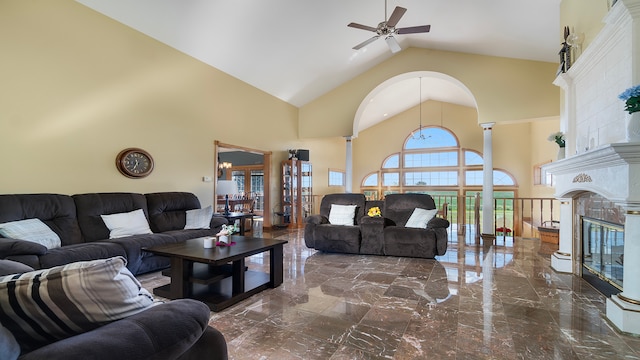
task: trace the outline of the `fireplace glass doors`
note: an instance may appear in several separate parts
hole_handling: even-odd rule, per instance
[[[624,237],[624,229],[622,225],[615,224],[587,217],[582,217],[582,236],[583,258],[583,269],[594,275],[601,280],[621,291],[623,286],[623,271],[624,257],[623,253]],[[588,275],[583,270],[583,276]]]

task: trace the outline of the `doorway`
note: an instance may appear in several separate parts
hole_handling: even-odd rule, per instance
[[[264,228],[271,228],[270,190],[271,152],[224,143],[215,140],[215,166],[218,171],[218,176],[216,182],[217,187],[217,180],[235,180],[238,186],[238,191],[246,194],[251,193],[255,194],[257,200],[254,210],[258,215],[262,215]],[[214,200],[214,206],[217,208],[219,204],[217,195]]]

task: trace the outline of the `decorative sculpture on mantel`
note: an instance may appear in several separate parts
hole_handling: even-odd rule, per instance
[[[569,27],[565,25],[564,30],[564,42],[560,45],[563,45],[559,53],[560,59],[560,65],[558,69],[558,74],[567,72],[572,64],[571,49],[571,45],[567,41],[568,36],[569,38],[570,32]]]

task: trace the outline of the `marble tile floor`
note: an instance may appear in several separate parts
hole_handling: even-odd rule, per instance
[[[550,256],[555,246],[529,238],[500,238],[494,246],[476,245],[475,240],[452,235],[447,254],[435,260],[323,253],[307,248],[304,244],[302,229],[261,233],[260,229],[253,235],[286,239],[284,263],[284,283],[278,288],[266,290],[219,313],[212,313],[210,324],[222,332],[228,343],[230,359],[328,359],[332,360],[377,359],[640,359],[640,338],[616,332],[605,318],[605,298],[586,282],[575,276],[557,273],[550,268]],[[147,289],[168,283],[169,279],[156,272],[138,277]],[[256,255],[245,261],[251,269],[268,269],[268,256]]]

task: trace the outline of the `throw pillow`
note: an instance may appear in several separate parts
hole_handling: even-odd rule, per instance
[[[0,235],[9,238],[30,241],[43,245],[49,249],[56,248],[61,246],[61,240],[58,235],[54,232],[44,223],[40,219],[35,218],[29,219],[10,222],[0,224]]]
[[[141,285],[126,267],[126,261],[123,257],[73,263],[44,270],[38,270],[18,275],[0,277],[0,321],[15,337],[23,351],[27,352],[56,341],[89,331],[110,322],[127,317],[145,310],[153,305],[153,297]]]
[[[411,228],[426,228],[429,221],[434,218],[437,213],[438,209],[432,209],[428,210],[419,208],[415,208],[412,214],[404,227]]]
[[[330,224],[335,225],[340,225],[353,226],[354,222],[355,214],[357,205],[344,205],[332,204],[329,215],[329,220]]]
[[[130,212],[107,215],[101,215],[101,217],[107,227],[110,231],[110,239],[112,239],[134,235],[143,234],[152,234],[147,220],[142,209],[138,209]]]
[[[186,224],[184,229],[210,229],[210,224],[213,214],[213,209],[211,205],[207,207],[202,209],[198,209],[190,210],[186,211]]]

